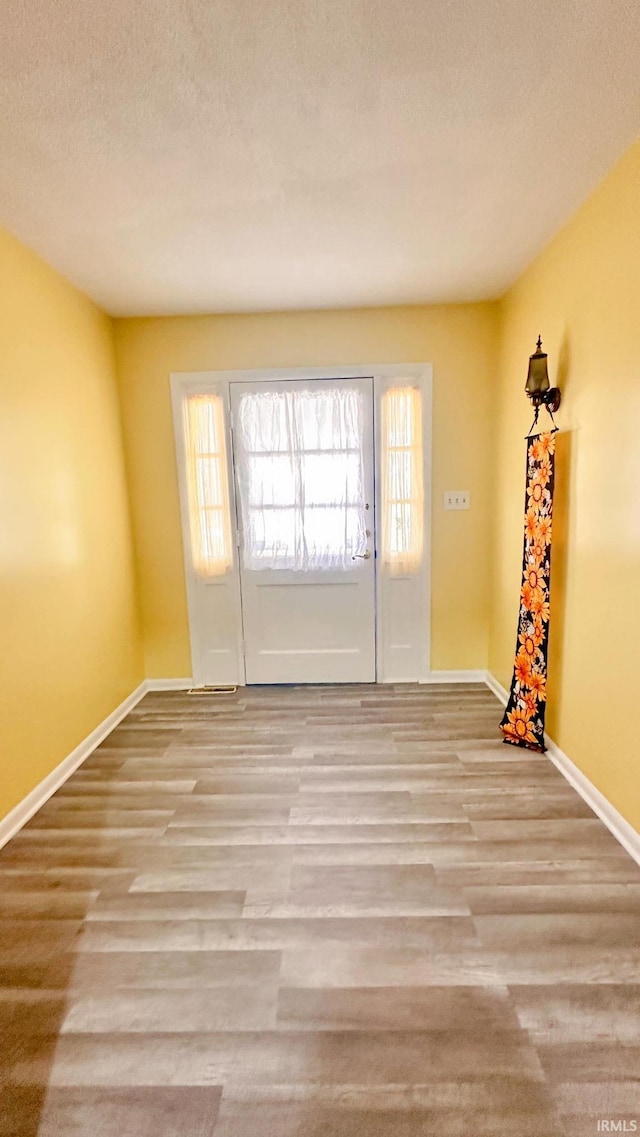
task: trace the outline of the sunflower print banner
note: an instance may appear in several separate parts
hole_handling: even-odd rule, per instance
[[[527,482],[525,502],[525,524],[522,580],[515,663],[509,700],[501,725],[505,742],[541,752],[545,750],[544,737],[549,619],[549,591],[554,469],[555,436],[552,431],[532,436],[527,439]]]

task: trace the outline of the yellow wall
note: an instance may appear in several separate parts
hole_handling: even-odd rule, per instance
[[[523,390],[528,359],[539,331],[549,355],[550,373],[564,391],[559,423],[566,434],[560,440],[557,476],[558,507],[552,555],[552,609],[548,728],[550,735],[624,816],[640,830],[640,785],[637,683],[640,645],[640,144],[635,144],[591,198],[518,281],[501,305],[501,355],[494,491],[496,507],[491,578],[493,585],[489,668],[506,687],[511,677],[520,574],[525,455],[523,438],[532,417]]]
[[[145,644],[147,674],[153,677],[190,676],[191,667],[169,384],[170,371],[349,365],[364,362],[432,362],[434,367],[434,489],[432,615],[432,668],[486,668],[488,623],[488,532],[491,392],[496,306],[470,305],[116,321],[116,340]],[[442,499],[445,488],[470,489],[473,503],[470,512],[443,512]]]
[[[9,235],[0,230],[0,817],[5,815],[131,692],[142,679],[142,658],[138,633],[131,540],[110,322],[93,304]]]

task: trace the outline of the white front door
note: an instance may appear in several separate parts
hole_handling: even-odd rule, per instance
[[[373,440],[373,383],[371,378],[230,383],[239,534],[243,632],[247,683],[375,682],[375,518]]]

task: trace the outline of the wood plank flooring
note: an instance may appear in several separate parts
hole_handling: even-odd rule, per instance
[[[225,696],[149,694],[0,854],[0,1137],[443,1137],[589,1137],[602,1119],[640,1122],[640,871],[547,760],[499,743],[499,704],[483,686],[403,687],[247,688]]]

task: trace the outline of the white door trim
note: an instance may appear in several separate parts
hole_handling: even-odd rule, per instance
[[[419,384],[422,393],[423,409],[425,516],[425,543],[423,568],[418,587],[419,595],[416,613],[416,626],[423,629],[419,668],[418,681],[427,682],[430,676],[431,596],[431,496],[432,408],[433,368],[429,362],[415,363],[367,363],[345,366],[280,368],[219,371],[175,372],[170,377],[174,424],[178,480],[180,494],[182,534],[189,619],[189,627],[194,685],[202,685],[205,671],[202,646],[197,635],[198,617],[198,583],[191,565],[189,551],[190,546],[182,423],[182,404],[187,393],[214,388],[225,393],[225,405],[228,417],[230,383],[239,382],[267,382],[277,380],[287,380],[372,378],[374,382],[374,407],[376,439],[378,443],[380,397],[391,380],[408,381]],[[378,566],[376,608],[377,670],[378,682],[401,681],[403,677],[388,673],[383,616],[386,598],[382,572]],[[239,592],[239,575],[237,557],[234,569],[238,594],[236,621],[236,634],[238,649],[242,653],[242,625]],[[376,497],[379,518],[379,445],[376,445],[375,463]],[[228,681],[245,684],[244,670],[242,666],[237,677]],[[227,446],[230,463],[232,459],[232,438],[229,430]],[[230,470],[230,485],[235,481]]]

